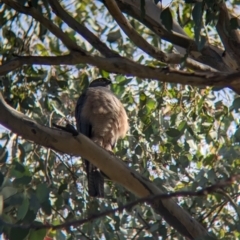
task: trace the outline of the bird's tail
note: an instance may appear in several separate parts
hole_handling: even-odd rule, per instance
[[[98,197],[103,198],[104,196],[104,178],[99,169],[98,169],[90,163],[87,161],[86,160],[86,165],[87,169],[86,170],[87,174],[88,186],[88,191],[90,196],[94,197]]]

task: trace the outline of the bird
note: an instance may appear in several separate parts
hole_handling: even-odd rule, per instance
[[[75,110],[75,114],[77,129],[77,131],[83,134],[89,138],[94,142],[108,151],[112,152],[115,145],[118,139],[125,137],[129,127],[127,114],[122,103],[110,89],[110,84],[112,83],[109,79],[103,78],[97,78],[90,83],[86,91],[82,93],[78,99]],[[89,196],[94,197],[104,198],[104,178],[103,173],[86,159],[84,159],[88,185],[88,192]]]

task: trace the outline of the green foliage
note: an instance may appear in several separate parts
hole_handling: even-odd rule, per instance
[[[92,79],[102,76],[113,79],[112,90],[118,95],[127,110],[131,127],[126,138],[119,141],[115,149],[115,154],[121,158],[126,164],[154,182],[157,186],[165,191],[189,190],[194,191],[215,183],[220,179],[224,179],[239,173],[240,165],[240,138],[239,117],[240,99],[228,90],[213,92],[211,88],[202,89],[174,84],[165,84],[147,79],[141,79],[116,75],[88,65],[80,64],[74,66],[50,66],[26,65],[0,78],[0,88],[8,104],[44,125],[50,126],[54,123],[65,124],[65,119],[74,124],[74,108],[78,97]],[[1,217],[5,222],[12,224],[51,224],[55,225],[73,220],[86,218],[135,200],[135,196],[122,187],[106,180],[106,199],[91,199],[86,193],[86,177],[81,159],[70,156],[47,149],[21,138],[1,127],[0,150],[0,193],[4,200],[4,207]],[[48,234],[57,239],[119,239],[152,239],[157,236],[167,239],[184,239],[145,203],[129,209],[85,223],[77,227],[48,231],[35,229],[11,228],[7,226],[0,226],[0,232],[10,239],[20,239],[41,240]],[[29,16],[17,13],[4,4],[0,13],[1,37],[0,58],[3,63],[13,58],[13,53],[22,55],[59,56],[69,52],[61,42],[43,26]],[[204,197],[189,197],[176,199],[179,205],[187,211],[219,239],[239,239],[239,186],[233,185],[226,189],[226,195],[220,192]],[[81,22],[103,40],[113,50],[124,56],[146,65],[159,66],[159,62],[154,61],[140,51],[122,33],[101,3],[93,1],[66,1],[60,2],[77,21]],[[204,26],[213,27],[217,14],[212,4],[205,12],[204,4],[208,1],[198,2],[185,0],[184,4],[176,1],[159,16],[167,30],[172,31],[173,18],[171,13],[178,8],[181,13],[180,21],[189,36],[194,36],[200,50],[205,42]],[[47,1],[30,1],[33,7],[59,27],[82,47],[92,54],[98,54],[95,49],[52,13]],[[169,45],[164,42],[159,43],[159,39],[133,18],[128,18],[136,30],[155,47],[169,51]],[[145,1],[141,0],[142,18],[145,14]],[[231,22],[234,30],[237,26],[233,18]],[[215,32],[216,44],[221,45]],[[26,5],[28,1],[21,0],[21,4]]]

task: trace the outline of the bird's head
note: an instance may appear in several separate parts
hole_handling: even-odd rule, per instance
[[[89,87],[100,87],[98,86],[110,88],[110,84],[112,83],[109,79],[103,78],[99,78],[94,80],[90,83]]]

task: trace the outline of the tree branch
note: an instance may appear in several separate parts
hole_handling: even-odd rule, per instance
[[[55,25],[49,20],[42,16],[35,8],[31,7],[25,7],[16,1],[6,0],[2,0],[3,2],[17,11],[31,16],[42,24],[58,38],[62,41],[69,50],[75,50],[81,52],[82,54],[86,54],[86,51],[79,46],[73,41],[59,28]],[[104,53],[111,57],[118,55],[112,51],[105,45],[93,34],[83,26],[77,22],[69,15],[64,11],[59,3],[55,0],[50,1],[52,7],[59,16],[63,17],[67,24],[77,31],[99,50],[102,54]],[[181,46],[192,51],[197,51],[197,48],[195,42],[189,38],[181,34],[174,32],[170,32],[165,29],[162,25],[159,18],[158,22],[157,22],[146,14],[148,19],[145,22],[145,16],[143,23],[159,35],[164,39],[173,43]],[[229,71],[229,68],[219,63],[221,59],[218,52],[217,54],[214,49],[209,52],[209,48],[205,48],[202,52],[203,56],[197,55],[199,59],[201,58],[201,62],[205,64],[210,60],[210,53],[211,51],[211,60],[214,56],[215,60],[212,62],[215,64],[208,64],[214,68],[223,71]],[[130,6],[130,12],[133,12],[133,14],[138,20],[142,20],[140,9],[136,8],[140,3],[136,2],[136,0],[132,1],[134,3],[129,5],[128,0],[117,0],[120,5],[123,4],[122,1]],[[154,10],[154,17],[158,9],[150,0],[146,0],[147,5],[146,12],[147,14],[149,10]],[[198,65],[194,62],[195,68]],[[218,66],[217,67],[216,62],[218,62]],[[127,11],[129,10],[127,7]],[[160,17],[160,10],[159,15]],[[97,47],[95,46],[100,45]],[[196,53],[195,56],[196,59]]]
[[[195,192],[191,191],[178,191],[170,193],[164,194],[160,194],[139,199],[114,209],[108,210],[98,214],[89,216],[89,217],[83,219],[71,221],[56,225],[46,224],[48,225],[39,225],[41,226],[34,224],[26,225],[10,224],[3,222],[1,223],[4,225],[15,228],[15,227],[19,228],[30,229],[53,229],[53,230],[66,228],[69,227],[77,227],[87,222],[89,222],[97,219],[101,217],[116,213],[117,212],[121,212],[126,209],[130,209],[140,203],[151,203],[157,200],[170,199],[176,197],[187,197],[191,196],[191,197],[195,196],[199,197],[204,196],[218,192],[219,189],[222,190],[222,188],[226,187],[232,184],[236,181],[240,179],[240,175],[235,175],[225,180],[221,181],[208,187],[202,189]]]
[[[229,56],[228,60],[229,64],[231,64],[234,69],[234,70],[239,71],[240,61],[240,38],[239,31],[235,29],[232,29],[230,22],[231,13],[230,15],[226,6],[225,2],[223,2],[219,4],[219,13],[218,22],[216,26],[217,31],[219,35],[224,46],[226,52]]]
[[[96,36],[82,24],[78,22],[69,14],[64,10],[58,1],[59,0],[50,0],[48,1],[52,8],[54,13],[60,18],[68,25],[83,37],[96,49],[103,55],[107,57],[116,57],[120,56],[118,53],[113,51]]]
[[[64,131],[43,126],[37,123],[23,114],[8,106],[0,94],[0,124],[11,130],[15,133],[25,138],[43,146],[71,155],[80,156],[88,160],[93,164],[104,172],[111,180],[120,184],[140,198],[161,194],[163,192],[147,179],[144,178],[139,174],[126,166],[124,162],[113,156],[93,142],[88,138],[81,134],[74,136]],[[207,235],[207,231],[184,210],[177,205],[175,201],[167,199],[169,200],[156,200],[151,203],[156,212],[162,215],[163,218],[172,226],[183,235],[191,239],[202,236]]]
[[[240,220],[240,211],[238,205],[239,204],[236,204],[230,195],[221,189],[218,189],[217,192],[223,195],[232,206],[236,212],[237,216],[238,216],[238,220]]]
[[[86,53],[86,51],[79,46],[64,33],[63,31],[37,11],[37,9],[33,7],[25,7],[20,3],[16,1],[10,0],[2,0],[2,2],[3,2],[18,12],[23,13],[27,15],[31,16],[36,20],[42,24],[51,32],[64,43],[65,46],[70,50],[74,50],[79,52],[83,54],[84,56]]]
[[[156,59],[166,63],[175,64],[183,63],[185,56],[184,54],[174,54],[176,53],[169,54],[165,53],[157,48],[154,47],[145,40],[131,25],[124,16],[120,10],[116,2],[111,0],[105,0],[105,4],[108,10],[121,28],[125,33],[133,42],[138,47],[149,55]],[[199,69],[203,71],[211,71],[216,72],[217,70],[205,65],[191,59],[188,58],[185,60],[187,67],[194,69]]]
[[[231,69],[224,63],[221,55],[222,51],[212,46],[205,46],[199,55],[195,41],[181,34],[172,31],[172,32],[167,31],[162,25],[159,16],[157,21],[151,17],[149,10],[153,11],[155,17],[156,13],[160,15],[160,10],[150,0],[146,0],[146,13],[144,19],[142,19],[140,8],[140,4],[138,1],[134,0],[130,3],[127,2],[130,0],[117,0],[119,6],[131,14],[136,18],[141,21],[152,30],[162,38],[171,42],[174,44],[177,44],[189,50],[189,52],[193,58],[202,63],[210,65],[214,69],[222,71],[230,71]],[[74,50],[78,51],[82,53],[83,56],[87,52],[79,46],[73,41],[59,28],[55,25],[49,20],[43,17],[35,8],[31,7],[25,7],[19,3],[15,1],[7,0],[2,1],[17,11],[31,16],[42,24],[58,38],[64,43],[69,50]],[[72,24],[72,27],[78,29],[79,33],[84,33],[85,28],[81,28],[71,21],[71,17],[65,14],[65,20]],[[85,30],[85,37],[87,37],[92,44],[96,40],[90,32],[87,32],[88,36],[87,36]],[[114,52],[111,53],[105,46],[105,49],[111,57],[114,55]],[[55,1],[54,7],[60,10],[59,6]],[[193,62],[196,70],[197,64]],[[65,12],[60,11],[61,14],[64,14]],[[104,46],[100,43],[101,48]],[[100,42],[96,42],[96,44]]]
[[[105,58],[97,56],[91,56],[87,55],[83,56],[80,52],[70,52],[72,53],[64,56],[51,57],[35,57],[31,56],[27,57],[23,56],[19,56],[0,66],[0,75],[4,75],[24,65],[31,65],[35,64],[40,65],[60,65],[64,64],[69,65],[73,65],[81,63],[90,64],[96,66],[101,69],[111,72],[120,74],[124,74],[130,76],[136,76],[142,78],[160,80],[158,81],[173,83],[178,83],[186,85],[199,86],[197,87],[207,86],[228,87],[234,90],[238,93],[240,93],[239,85],[240,77],[240,72],[235,73],[231,74],[216,72],[217,73],[209,72],[187,72],[173,69],[168,67],[164,68],[156,68],[142,65],[134,62],[128,59],[123,57],[113,58]]]
[[[121,28],[125,33],[133,42],[138,47],[149,55],[163,62],[169,63],[170,59],[172,64],[173,63],[181,63],[184,56],[183,54],[181,58],[180,54],[178,55],[180,58],[176,59],[173,58],[171,59],[163,52],[149,44],[140,34],[136,31],[135,30],[123,15],[115,1],[109,0],[105,0],[105,4],[108,10],[113,17]]]
[[[172,43],[173,44],[181,47],[188,51],[190,55],[193,59],[220,71],[230,72],[233,70],[232,66],[228,66],[228,62],[225,62],[225,58],[222,58],[223,50],[211,45],[207,43],[206,44],[200,53],[194,40],[185,35],[184,32],[178,24],[173,20],[173,30],[168,32],[162,24],[160,17],[161,11],[160,7],[155,4],[152,0],[145,0],[145,14],[142,18],[141,9],[141,1],[137,0],[115,0],[122,12],[123,12],[131,16],[141,22],[156,34],[162,39]],[[98,0],[104,3],[104,0]]]
[[[137,0],[115,0],[121,10],[122,11],[128,14],[141,22],[154,32],[163,39],[181,47],[185,49],[188,49],[191,45],[191,48],[197,50],[197,47],[195,41],[184,34],[179,32],[173,31],[175,30],[169,31],[162,25],[160,17],[161,13],[161,9],[157,7],[155,3],[151,0],[145,0],[145,12],[144,16],[142,16],[141,11],[141,2]],[[106,4],[106,0],[98,0],[105,4]]]

